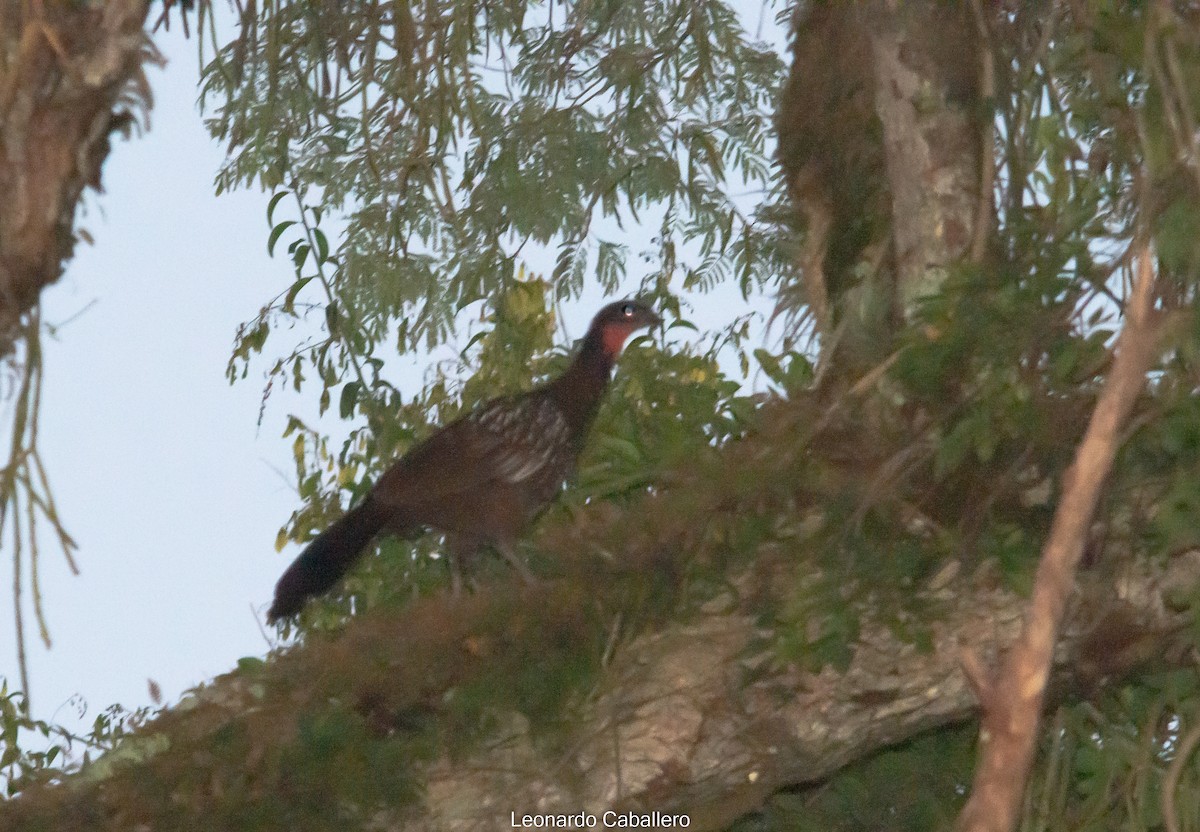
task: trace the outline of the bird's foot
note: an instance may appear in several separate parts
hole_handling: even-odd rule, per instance
[[[541,581],[517,555],[509,545],[501,545],[496,547],[505,560],[511,565],[525,584],[530,585],[538,585]]]

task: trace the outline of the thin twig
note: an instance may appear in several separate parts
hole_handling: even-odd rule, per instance
[[[1162,813],[1167,832],[1180,832],[1175,795],[1183,770],[1200,740],[1200,719],[1182,738],[1162,785],[1161,798]]]
[[[29,696],[29,684],[22,605],[22,557],[20,536],[15,508],[16,499],[15,493],[10,495],[6,505],[11,502],[14,508],[13,533],[13,590],[15,623],[19,672],[23,695],[22,701],[25,712],[30,713]]]
[[[27,712],[29,707],[29,690],[27,657],[25,647],[22,588],[23,558],[21,543],[19,506],[17,497],[18,473],[27,460],[24,445],[28,420],[33,368],[28,361],[22,375],[21,386],[15,403],[9,460],[0,477],[0,533],[6,521],[11,519],[13,546],[13,599],[19,670],[24,697],[23,702]],[[31,349],[28,334],[31,329],[28,318],[25,326],[27,355]]]
[[[79,570],[70,552],[76,545],[62,524],[54,502],[49,480],[37,449],[42,386],[41,321],[38,308],[34,307],[22,317],[22,335],[25,351],[18,394],[14,402],[8,463],[0,471],[0,535],[9,522],[13,551],[13,597],[18,661],[25,706],[29,703],[29,679],[25,639],[24,602],[25,565],[28,560],[33,609],[41,640],[49,649],[51,640],[43,602],[40,569],[40,551],[37,528],[40,519],[47,521],[57,536],[68,565],[76,575]]]
[[[39,635],[45,647],[49,650],[52,645],[43,605],[39,569],[39,563],[36,527],[36,505],[33,499],[26,499],[26,509],[27,525],[29,538],[30,560],[31,590],[33,599],[35,619],[39,629]]]
[[[995,181],[995,53],[991,34],[979,0],[971,0],[970,5],[982,47],[980,51],[980,100],[986,103],[987,109],[980,126],[979,191],[969,255],[971,263],[982,263],[993,222],[993,192]]]
[[[355,319],[351,308],[345,301],[340,299],[325,271],[314,229],[308,221],[307,210],[300,192],[299,182],[291,189],[299,211],[300,221],[305,231],[306,239],[316,267],[318,279],[324,289],[330,304],[337,302],[345,312],[352,327],[358,330],[358,323]],[[356,350],[350,338],[343,334],[340,339],[345,347],[347,355],[364,392],[369,390]]]

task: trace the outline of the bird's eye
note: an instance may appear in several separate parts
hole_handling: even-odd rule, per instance
[[[621,310],[623,315],[627,317],[632,317],[634,313],[634,306],[631,304],[625,304]]]

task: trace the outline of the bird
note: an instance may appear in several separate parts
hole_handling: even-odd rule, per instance
[[[326,593],[358,561],[374,538],[384,533],[411,540],[431,530],[444,533],[454,593],[461,589],[461,562],[489,546],[497,551],[529,582],[535,578],[513,552],[512,545],[560,492],[573,471],[624,344],[634,332],[660,324],[662,319],[644,301],[629,299],[607,304],[595,316],[569,366],[561,375],[527,392],[491,399],[417,443],[382,475],[363,500],[318,535],[284,572],[277,584],[267,618],[269,624],[298,613],[310,598]]]

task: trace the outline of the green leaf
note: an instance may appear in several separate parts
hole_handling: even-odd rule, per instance
[[[339,410],[341,418],[346,419],[352,416],[361,391],[361,384],[356,381],[350,381],[343,385],[339,401]]]
[[[273,212],[281,200],[290,195],[290,191],[284,190],[275,193],[272,197],[268,204],[267,211],[267,218],[269,227],[273,222]]]
[[[325,311],[325,319],[328,330],[331,335],[337,335],[339,331],[339,313],[338,304],[335,299],[327,305]]]
[[[268,254],[273,257],[274,248],[279,239],[287,229],[296,224],[295,220],[288,220],[276,225],[271,232],[268,241]]]
[[[310,277],[305,277],[297,280],[292,284],[285,296],[285,300],[282,308],[285,313],[294,314],[294,304],[297,294],[314,278]]]
[[[962,419],[938,442],[934,468],[934,477],[939,480],[959,468],[973,444],[975,431],[975,425],[968,419]]]
[[[781,387],[785,386],[786,376],[784,371],[778,359],[764,349],[758,348],[753,351],[754,356],[769,379]]]
[[[636,445],[630,441],[616,436],[607,435],[600,437],[599,444],[608,452],[632,463],[640,463],[643,459],[643,455]]]
[[[237,667],[240,672],[253,675],[261,673],[266,667],[266,662],[262,659],[258,657],[242,657],[237,660]]]
[[[312,233],[317,247],[317,263],[322,264],[327,262],[329,258],[329,246],[325,235],[320,229],[314,228]]]
[[[785,375],[784,386],[787,391],[792,392],[803,390],[811,385],[815,377],[815,372],[812,364],[807,357],[795,351],[790,351],[789,355],[790,359]]]

